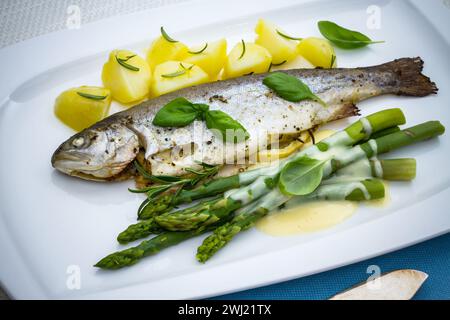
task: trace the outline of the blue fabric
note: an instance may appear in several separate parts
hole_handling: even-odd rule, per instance
[[[414,298],[419,299],[450,299],[450,233],[419,244],[388,254],[326,272],[277,284],[216,297],[212,299],[295,299],[325,299],[355,284],[366,280],[370,274],[366,273],[369,265],[378,265],[383,273],[398,269],[416,269],[428,273],[429,277]]]

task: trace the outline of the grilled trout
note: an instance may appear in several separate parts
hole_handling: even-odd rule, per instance
[[[106,181],[123,179],[138,153],[142,153],[153,174],[164,175],[181,175],[185,173],[183,168],[199,166],[198,161],[213,164],[229,163],[251,155],[270,144],[270,139],[260,139],[267,136],[288,135],[294,136],[304,131],[324,123],[358,114],[357,102],[371,97],[388,94],[422,97],[437,92],[437,86],[422,74],[423,62],[420,58],[403,58],[377,66],[358,68],[316,69],[299,69],[283,71],[302,80],[327,106],[311,100],[306,100],[296,103],[283,100],[262,83],[266,74],[250,75],[224,81],[214,82],[184,89],[146,101],[127,110],[114,114],[76,134],[60,145],[52,156],[51,162],[54,168],[69,175],[85,179]],[[250,135],[249,139],[236,144],[224,142],[208,129],[203,121],[195,121],[186,127],[178,128],[166,128],[154,126],[152,120],[161,107],[177,97],[183,97],[194,103],[204,103],[209,105],[211,110],[221,110],[242,124]],[[227,152],[222,152],[227,144],[232,144],[234,149],[243,151],[231,155]]]

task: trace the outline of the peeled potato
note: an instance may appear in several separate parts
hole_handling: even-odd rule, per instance
[[[268,50],[272,56],[272,61],[275,65],[284,61],[289,61],[294,58],[297,54],[297,49],[298,41],[288,39],[280,35],[277,31],[279,31],[284,34],[284,32],[271,23],[260,18],[255,29],[257,36],[255,43],[262,46]]]
[[[262,46],[252,43],[245,43],[245,51],[242,43],[237,43],[229,54],[226,60],[223,71],[222,79],[227,79],[253,73],[263,73],[268,71],[272,58],[268,50]]]
[[[103,119],[108,113],[111,102],[111,94],[109,90],[105,88],[99,87],[82,86],[77,88],[72,88],[62,93],[57,97],[54,108],[55,115],[64,123],[68,126],[77,131],[80,131]]]
[[[325,39],[310,37],[302,40],[297,47],[299,54],[306,58],[310,62],[317,67],[328,68],[332,68],[337,65],[335,52],[329,41]]]
[[[200,67],[190,63],[178,61],[167,61],[155,67],[151,87],[151,97],[155,97],[170,92],[187,87],[204,83],[209,82],[209,77],[207,73],[200,68]]]
[[[312,64],[302,56],[301,55],[297,55],[296,57],[289,61],[278,66],[273,66],[271,67],[271,71],[283,70],[300,69],[312,69],[316,67]]]
[[[192,63],[200,67],[206,72],[208,73],[211,79],[215,79],[219,73],[225,63],[226,59],[227,43],[225,39],[222,39],[217,41],[208,43],[206,49],[200,53],[187,53],[187,57],[182,60],[187,62]],[[195,52],[200,51],[205,47],[204,43],[203,45],[197,46],[190,49],[190,52]]]
[[[167,61],[172,60],[182,60],[187,54],[188,50],[187,46],[180,42],[170,42],[166,40],[163,36],[161,36],[154,40],[149,49],[147,55],[147,61],[152,70],[153,70],[155,66]]]
[[[112,97],[116,100],[122,103],[128,103],[140,100],[148,96],[151,77],[151,73],[150,68],[145,60],[131,51],[123,50],[115,50],[110,53],[109,59],[103,68],[102,74],[102,78],[104,86],[111,90]],[[128,67],[123,65],[118,62],[120,58]]]

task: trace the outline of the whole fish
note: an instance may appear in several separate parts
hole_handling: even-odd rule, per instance
[[[251,75],[201,85],[180,90],[146,101],[127,110],[114,114],[76,134],[60,145],[54,153],[51,160],[53,167],[62,172],[85,179],[106,181],[124,179],[138,153],[142,152],[153,174],[164,175],[180,175],[185,173],[184,168],[199,166],[198,161],[210,164],[222,164],[248,157],[269,144],[268,139],[264,142],[260,142],[262,136],[279,135],[295,135],[324,123],[359,114],[355,102],[379,95],[390,94],[421,97],[437,92],[437,86],[422,74],[423,62],[420,58],[402,58],[382,65],[360,68],[312,69],[299,69],[283,71],[303,81],[327,106],[311,100],[304,100],[296,103],[287,101],[279,97],[261,82],[266,74]],[[177,97],[183,97],[194,103],[204,103],[209,105],[211,110],[221,110],[242,124],[249,134],[251,138],[235,145],[231,142],[224,142],[208,129],[203,121],[196,121],[182,128],[166,128],[154,126],[152,120],[159,109]],[[229,144],[237,150],[243,150],[239,155],[222,153],[224,146]],[[187,153],[186,146],[190,147]]]

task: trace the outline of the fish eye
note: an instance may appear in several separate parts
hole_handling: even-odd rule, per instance
[[[72,145],[78,148],[81,147],[84,143],[84,139],[83,137],[79,137],[77,138],[72,141]]]

